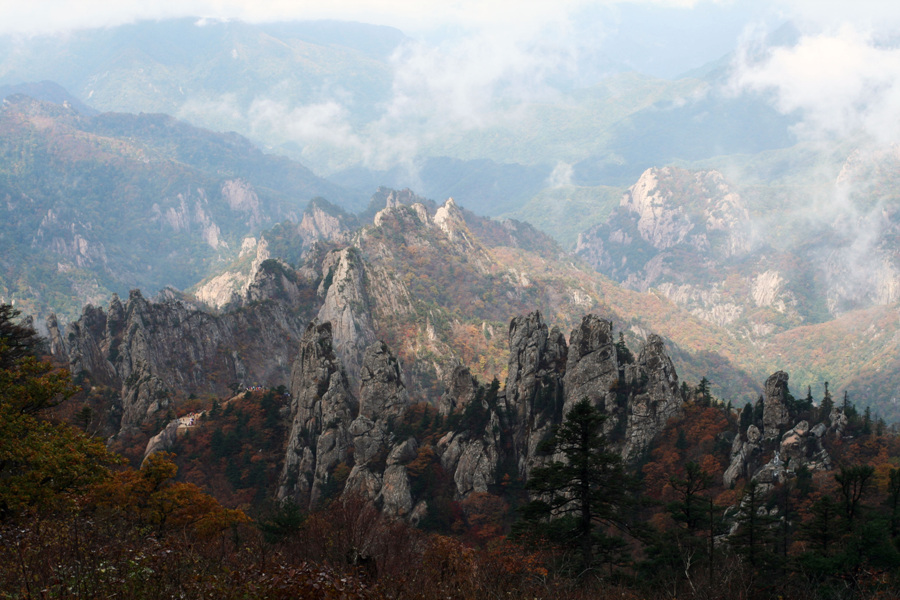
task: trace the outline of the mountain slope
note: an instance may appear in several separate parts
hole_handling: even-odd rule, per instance
[[[32,315],[57,311],[62,319],[76,316],[85,302],[98,302],[113,292],[125,293],[136,286],[154,293],[168,284],[184,289],[203,278],[212,268],[237,256],[244,237],[287,218],[297,219],[307,199],[324,193],[339,201],[353,201],[340,188],[315,177],[304,167],[280,157],[267,156],[235,134],[217,134],[194,128],[161,115],[81,115],[71,108],[13,95],[0,107],[0,196],[3,200],[0,224],[0,298],[15,302]]]

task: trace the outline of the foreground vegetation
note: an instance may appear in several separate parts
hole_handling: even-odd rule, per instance
[[[731,447],[723,433],[753,420],[753,407],[740,414],[710,397],[706,381],[693,391],[681,419],[671,423],[638,469],[625,469],[602,435],[603,416],[587,404],[579,404],[544,447],[548,461],[525,483],[506,478],[501,486],[456,503],[431,445],[447,426],[424,404],[414,405],[396,427],[423,440],[419,455],[408,466],[414,485],[428,491],[432,508],[418,527],[384,517],[372,502],[336,490],[313,510],[267,500],[278,449],[261,444],[260,428],[276,427],[279,393],[262,391],[213,409],[198,430],[175,447],[182,455],[154,454],[135,469],[91,435],[91,414],[64,408],[76,390],[65,372],[39,356],[41,342],[29,327],[14,323],[15,311],[5,306],[0,317],[0,598],[395,598],[423,600],[455,598],[886,598],[900,595],[900,440],[882,424],[845,406],[849,421],[843,435],[828,444],[837,468],[831,471],[798,470],[795,477],[766,489],[754,482],[740,482],[731,490],[720,485]],[[825,411],[805,400],[792,400],[812,423]],[[454,425],[479,421],[477,414],[461,414]]]

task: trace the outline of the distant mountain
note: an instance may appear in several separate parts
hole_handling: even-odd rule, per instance
[[[14,85],[0,85],[0,100],[19,94],[31,97],[38,100],[70,107],[80,114],[87,116],[96,115],[98,111],[82,102],[57,83],[50,81],[44,81],[35,83],[22,83]]]
[[[580,235],[575,253],[603,274],[631,289],[659,294],[712,325],[724,328],[748,346],[747,354],[736,362],[751,372],[761,374],[768,370],[788,369],[797,385],[821,386],[826,380],[893,418],[898,414],[894,383],[900,379],[894,357],[900,328],[894,317],[900,298],[900,196],[897,185],[900,174],[900,155],[894,150],[855,153],[848,156],[836,180],[819,188],[738,187],[716,170],[689,170],[672,167],[649,169],[627,190],[606,218]],[[791,210],[791,204],[808,206],[806,211]]]
[[[509,213],[545,188],[544,180],[560,161],[574,166],[572,184],[627,186],[648,167],[791,146],[793,118],[781,116],[760,97],[730,97],[721,90],[730,75],[726,59],[677,79],[660,78],[607,64],[602,56],[588,56],[578,70],[593,74],[582,81],[562,73],[548,79],[542,94],[523,100],[520,94],[488,93],[472,115],[459,116],[436,105],[427,72],[414,76],[420,48],[397,29],[344,22],[302,22],[260,25],[183,18],[26,39],[0,38],[0,85],[39,80],[57,81],[79,99],[102,111],[166,113],[216,131],[235,131],[266,147],[300,160],[318,171],[362,186],[368,194],[375,185],[413,186],[432,198],[458,197],[462,203],[488,201],[488,214]],[[647,18],[630,15],[635,28]]]
[[[93,116],[79,114],[71,104],[59,105],[20,95],[7,96],[0,111],[0,212],[0,298],[17,303],[24,311],[42,315],[54,310],[67,319],[79,314],[83,303],[105,301],[112,291],[123,293],[136,286],[154,293],[165,286],[187,287],[201,279],[219,263],[232,260],[241,249],[243,238],[287,218],[297,219],[309,198],[322,195],[354,207],[355,196],[317,177],[301,165],[284,158],[266,155],[237,134],[218,134],[198,129],[162,115],[101,114]]]
[[[312,103],[336,87],[355,96],[360,108],[384,99],[390,91],[390,74],[385,60],[405,38],[397,29],[353,23],[311,22],[253,25],[235,21],[206,21],[199,18],[158,21],[148,21],[115,27],[71,32],[64,36],[41,36],[27,39],[0,37],[0,83],[18,83],[39,80],[53,80],[99,110],[125,112],[158,112],[177,115],[187,103],[216,103],[227,97],[234,101],[237,108],[244,109],[258,96]],[[197,121],[204,125],[225,124],[221,114],[196,112]]]

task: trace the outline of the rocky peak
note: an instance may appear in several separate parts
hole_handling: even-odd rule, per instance
[[[465,406],[475,398],[478,385],[469,368],[463,365],[457,365],[450,374],[445,391],[442,395],[438,403],[438,409],[441,415],[446,416],[456,411],[464,409]]]
[[[732,446],[731,462],[723,477],[724,486],[731,486],[739,478],[743,476],[767,486],[793,477],[802,466],[814,472],[832,468],[831,458],[823,444],[823,438],[833,433],[840,436],[840,431],[833,427],[829,429],[825,421],[811,427],[807,420],[795,421],[789,410],[788,374],[779,370],[768,378],[765,385],[765,396],[759,399],[763,409],[762,420],[749,425],[743,435],[736,435]],[[767,463],[761,464],[764,454],[772,457]],[[764,427],[760,432],[759,423]]]
[[[67,325],[65,335],[56,334],[55,355],[67,360],[72,373],[84,372],[91,382],[118,390],[120,398],[105,434],[112,435],[121,430],[139,426],[175,401],[190,394],[226,394],[233,383],[250,385],[263,382],[276,386],[289,381],[289,349],[302,334],[302,325],[308,317],[302,310],[277,302],[260,303],[220,315],[213,315],[203,311],[177,294],[165,293],[152,303],[135,289],[124,304],[114,294],[106,311],[88,305],[78,320]]]
[[[556,327],[549,331],[539,312],[535,311],[525,316],[514,317],[511,321],[509,331],[509,361],[506,389],[506,403],[511,414],[515,415],[514,445],[518,452],[518,468],[521,475],[526,477],[534,463],[538,444],[548,434],[554,423],[558,422],[562,409],[562,381],[568,349],[564,337]]]
[[[642,238],[658,249],[662,250],[676,245],[684,241],[694,226],[678,202],[673,202],[673,192],[660,187],[659,178],[671,176],[671,167],[661,169],[651,168],[644,172],[639,179],[623,196],[620,205],[627,210],[637,215],[637,228]]]
[[[265,220],[261,210],[260,200],[251,184],[243,179],[238,178],[236,179],[226,180],[222,185],[221,194],[231,210],[236,212],[245,213],[248,219],[248,224],[252,229],[261,226]]]
[[[304,292],[310,288],[312,283],[304,280],[300,274],[283,261],[279,259],[268,259],[255,268],[255,271],[244,292],[244,304],[269,300],[279,300],[291,307],[300,305],[304,298]]]
[[[783,431],[789,427],[791,419],[787,405],[789,376],[786,372],[778,371],[769,377],[765,384],[765,391],[763,413],[763,434],[765,439],[775,439],[780,438]]]
[[[417,228],[429,225],[431,221],[426,208],[421,203],[416,203],[411,205],[399,204],[387,207],[377,213],[374,218],[374,226],[379,227],[384,225],[392,220],[397,222],[402,231],[411,228]]]
[[[469,238],[468,228],[463,214],[452,198],[449,198],[435,213],[434,222],[448,237],[451,241],[455,241],[460,238],[468,242]]]
[[[336,466],[348,460],[351,437],[348,427],[358,412],[358,405],[350,390],[349,382],[332,344],[332,325],[313,320],[307,327],[300,342],[300,348],[291,373],[291,422],[287,451],[278,494],[279,498],[293,498],[302,504],[315,503]]]
[[[409,404],[409,398],[398,361],[384,342],[380,341],[369,346],[364,353],[360,376],[359,414],[374,421],[385,421],[400,417]]]
[[[583,317],[581,322],[570,335],[567,361],[565,371],[565,401],[564,414],[571,410],[578,401],[589,399],[593,405],[603,409],[611,417],[617,413],[616,395],[615,390],[619,380],[619,370],[611,322],[591,314]],[[609,425],[614,421],[610,418]]]
[[[364,349],[376,341],[371,315],[372,309],[366,285],[365,265],[358,249],[352,246],[329,254],[323,262],[323,278],[318,291],[325,298],[318,314],[319,321],[330,322],[332,327],[335,349],[350,374],[356,388],[355,379],[360,370]]]
[[[634,462],[644,454],[657,434],[662,431],[669,419],[679,414],[683,405],[683,399],[679,390],[678,377],[671,359],[666,353],[663,339],[652,333],[646,341],[635,364],[627,366],[625,370],[625,382],[632,391],[628,402],[625,441],[621,456],[628,462]]]
[[[350,230],[357,225],[356,219],[339,208],[319,197],[311,199],[304,211],[303,216],[297,230],[303,241],[303,248],[311,246],[316,240],[324,240],[334,242],[344,241],[348,238]]]

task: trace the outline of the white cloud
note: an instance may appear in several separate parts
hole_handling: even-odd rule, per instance
[[[813,135],[832,134],[845,136],[863,133],[881,143],[900,142],[900,49],[878,45],[870,34],[864,34],[851,25],[845,25],[835,32],[802,37],[795,46],[772,48],[763,59],[741,63],[732,82],[738,89],[773,93],[776,108],[785,113],[797,111],[803,119],[802,133]]]
[[[554,188],[571,186],[574,173],[573,165],[560,161],[553,170],[547,181],[547,185]]]

